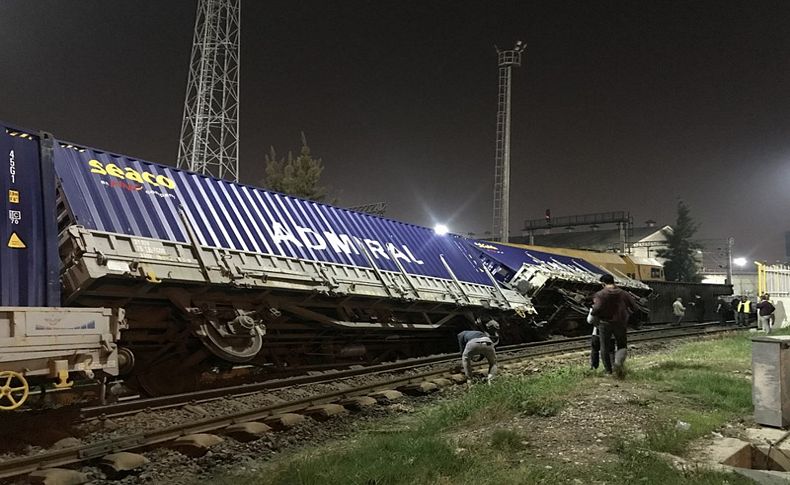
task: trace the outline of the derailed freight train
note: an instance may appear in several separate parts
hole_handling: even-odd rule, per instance
[[[123,374],[152,394],[182,392],[194,386],[204,370],[215,374],[241,363],[262,370],[306,368],[337,362],[374,362],[453,349],[452,333],[493,317],[502,324],[504,338],[529,339],[535,310],[527,297],[497,282],[470,250],[465,239],[452,235],[441,236],[426,228],[321,204],[64,142],[6,125],[0,133],[0,149],[8,168],[0,178],[1,212],[9,215],[0,227],[2,277],[0,284],[0,370],[19,383],[32,376],[59,377],[59,386],[69,386],[69,374]]]
[[[201,376],[237,375],[239,370],[267,374],[351,362],[370,363],[455,349],[453,333],[492,318],[500,321],[504,343],[534,339],[552,330],[554,323],[570,320],[555,302],[581,301],[597,288],[598,267],[580,262],[577,274],[565,270],[555,256],[521,261],[518,278],[503,278],[472,241],[455,235],[437,235],[430,229],[330,206],[61,141],[45,134],[0,124],[0,154],[4,168],[0,174],[0,209],[5,216],[0,231],[0,383],[8,381],[0,398],[0,408],[16,408],[27,391],[27,379],[57,379],[57,387],[67,387],[78,377],[125,375],[127,381],[152,394],[183,392],[200,385]]]
[[[599,279],[606,271],[584,259],[536,250],[532,247],[483,241],[476,241],[472,243],[485,267],[502,283],[514,287],[522,294],[530,297],[538,313],[550,327],[553,332],[572,334],[589,331],[586,321],[587,313],[591,305],[593,294],[602,288]],[[648,319],[648,298],[653,290],[641,281],[614,274],[616,284],[633,295],[639,310],[632,317],[633,326],[637,326]]]

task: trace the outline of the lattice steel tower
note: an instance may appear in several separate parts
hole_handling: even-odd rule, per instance
[[[499,72],[498,105],[496,136],[493,225],[493,236],[504,243],[509,240],[509,204],[510,182],[510,166],[511,82],[512,66],[521,66],[521,56],[526,47],[522,42],[518,41],[513,50],[502,51],[497,48]]]
[[[240,54],[240,0],[198,0],[198,5],[184,109],[177,163],[178,167],[207,175],[238,181],[239,174],[238,163],[239,66]]]

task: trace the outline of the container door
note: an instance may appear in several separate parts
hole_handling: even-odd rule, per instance
[[[57,281],[52,281],[52,264],[49,260],[45,222],[56,208],[44,206],[39,137],[4,125],[0,124],[0,296],[0,306],[46,306],[59,303],[52,292],[57,293]],[[54,202],[54,193],[45,196]],[[56,251],[57,239],[50,242]],[[54,188],[54,179],[46,184]],[[55,279],[58,270],[55,265]]]

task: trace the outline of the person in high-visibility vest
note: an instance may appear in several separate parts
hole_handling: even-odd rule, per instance
[[[749,325],[749,317],[751,309],[751,302],[746,296],[742,296],[741,300],[738,304],[736,311],[738,312],[739,316],[739,326],[748,327]]]

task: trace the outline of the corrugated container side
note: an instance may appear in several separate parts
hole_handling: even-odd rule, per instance
[[[42,176],[42,168],[39,136],[5,124],[0,124],[0,215],[3,219],[0,223],[0,306],[55,306],[59,304],[59,285],[58,281],[59,263],[57,256],[57,238],[55,232],[55,194],[54,175],[45,168]]]
[[[590,275],[601,275],[607,273],[602,269],[582,259],[561,255],[548,253],[485,241],[472,241],[471,245],[489,265],[496,276],[501,279],[515,274],[524,264],[544,267],[548,269],[560,269],[565,271]],[[499,271],[500,267],[504,271]]]
[[[491,282],[462,237],[437,235],[430,229],[296,198],[245,185],[212,178],[165,166],[87,148],[74,147],[61,142],[55,149],[55,167],[72,213],[78,224],[94,230],[189,243],[188,233],[179,214],[182,208],[201,246],[370,268],[369,259],[382,271],[400,272],[395,258],[409,274],[452,279],[439,255],[443,256],[457,278],[462,281],[491,286]]]

